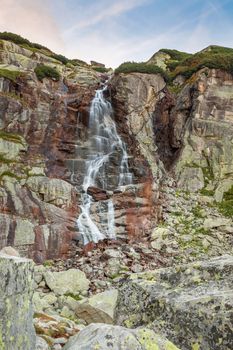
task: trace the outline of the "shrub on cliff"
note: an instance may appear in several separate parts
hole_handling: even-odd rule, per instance
[[[130,73],[135,72],[147,74],[161,74],[165,80],[168,80],[168,77],[165,71],[161,68],[155,65],[151,64],[147,64],[143,62],[139,63],[133,62],[124,62],[126,63],[122,63],[115,71],[116,75],[118,73]]]
[[[173,49],[160,49],[159,52],[162,52],[168,54],[171,58],[171,60],[178,61],[183,61],[183,60],[192,56],[193,55],[185,52],[184,52]]]
[[[57,60],[66,65],[69,61],[69,59],[64,56],[60,54],[52,54],[51,57]]]
[[[60,75],[58,71],[56,69],[49,66],[43,65],[38,65],[34,70],[37,76],[38,80],[43,81],[44,78],[50,78],[56,81],[58,81],[60,77]]]
[[[171,77],[173,78],[180,74],[181,74],[187,78],[191,77],[192,74],[196,72],[200,69],[206,67],[212,69],[221,69],[226,71],[229,73],[233,74],[233,49],[229,48],[215,46],[211,46],[211,47],[198,53],[197,53],[173,66],[168,68],[174,71],[171,73]]]
[[[13,42],[14,43],[18,45],[25,45],[29,47],[27,48],[45,49],[49,51],[50,51],[49,49],[42,45],[35,43],[30,42],[28,39],[24,38],[19,35],[9,32],[0,32],[0,39]]]
[[[110,70],[109,69],[104,67],[100,67],[96,66],[97,67],[92,67],[92,69],[98,72],[102,73],[106,73]]]

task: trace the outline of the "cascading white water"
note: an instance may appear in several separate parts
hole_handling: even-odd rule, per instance
[[[107,199],[107,204],[104,211],[106,217],[101,219],[102,222],[97,222],[95,216],[92,212],[91,208],[94,203],[93,199],[88,193],[88,188],[92,186],[107,190],[113,186],[109,179],[109,170],[112,165],[112,159],[115,159],[114,166],[120,168],[117,172],[117,179],[115,182],[115,188],[122,186],[132,184],[132,175],[129,170],[128,161],[128,156],[125,143],[121,139],[117,132],[114,120],[112,119],[113,113],[111,105],[104,97],[104,93],[106,86],[102,89],[97,90],[94,98],[91,104],[89,123],[89,146],[87,158],[85,162],[86,166],[86,171],[82,185],[83,191],[81,199],[81,213],[77,221],[77,225],[83,241],[84,245],[92,241],[96,243],[106,238],[113,239],[116,237],[115,230],[114,205],[111,199]]]

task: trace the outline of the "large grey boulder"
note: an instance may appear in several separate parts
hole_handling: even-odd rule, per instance
[[[76,295],[74,296],[81,294],[86,293],[89,287],[90,282],[86,277],[85,273],[80,270],[76,269],[70,269],[66,271],[56,272],[47,271],[44,273],[44,277],[47,285],[55,294],[62,295],[66,294],[67,295],[71,294],[72,295]]]
[[[0,279],[1,283],[0,294],[0,350],[30,350],[35,349],[35,344],[36,340],[35,331],[33,325],[33,314],[32,303],[33,267],[34,263],[31,260],[8,255],[1,253],[0,256]]]
[[[118,291],[114,289],[112,289],[101,293],[99,293],[91,297],[83,303],[78,303],[77,307],[75,311],[77,316],[88,324],[93,323],[101,323],[99,322],[105,323],[112,324],[113,322],[114,313],[117,301]]]
[[[132,275],[131,278],[123,283],[119,290],[118,303],[116,309],[116,323],[131,328],[149,324],[153,330],[162,334],[172,341],[183,350],[228,350],[232,349],[233,331],[232,333],[233,301],[233,256],[228,255],[217,258],[213,258],[207,261],[198,262],[186,265],[177,266],[139,274]]]
[[[70,338],[66,345],[65,344],[64,350],[180,350],[170,342],[165,338],[155,333],[151,330],[144,328],[131,330],[123,327],[101,324],[91,324],[84,329],[76,335]]]
[[[38,336],[36,338],[36,346],[35,350],[50,350],[50,348],[47,342],[42,338]]]

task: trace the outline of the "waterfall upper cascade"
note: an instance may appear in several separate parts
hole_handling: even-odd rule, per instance
[[[82,240],[84,245],[92,241],[96,243],[106,238],[113,239],[116,237],[115,229],[114,206],[112,199],[109,199],[102,202],[98,210],[103,212],[98,216],[102,219],[97,219],[95,211],[91,209],[95,206],[93,198],[88,193],[88,188],[95,187],[108,191],[109,190],[113,191],[121,186],[132,184],[132,174],[129,170],[128,160],[128,156],[125,143],[122,140],[117,131],[115,123],[113,119],[113,112],[111,104],[104,97],[104,93],[106,86],[101,89],[97,90],[94,98],[91,104],[89,120],[89,126],[88,149],[87,156],[85,162],[85,173],[82,186],[81,203],[81,212],[77,222],[77,226],[82,237]],[[115,176],[111,175],[114,169]]]

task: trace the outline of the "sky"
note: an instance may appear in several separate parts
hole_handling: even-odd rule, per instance
[[[62,54],[69,58],[77,58],[89,62],[93,60],[104,63],[109,67],[116,67],[124,61],[134,61],[139,62],[147,60],[157,51],[162,48],[176,49],[188,52],[196,52],[212,44],[233,47],[233,0],[95,0],[0,0],[0,31],[10,31],[21,35],[32,41],[46,46],[57,53]]]

